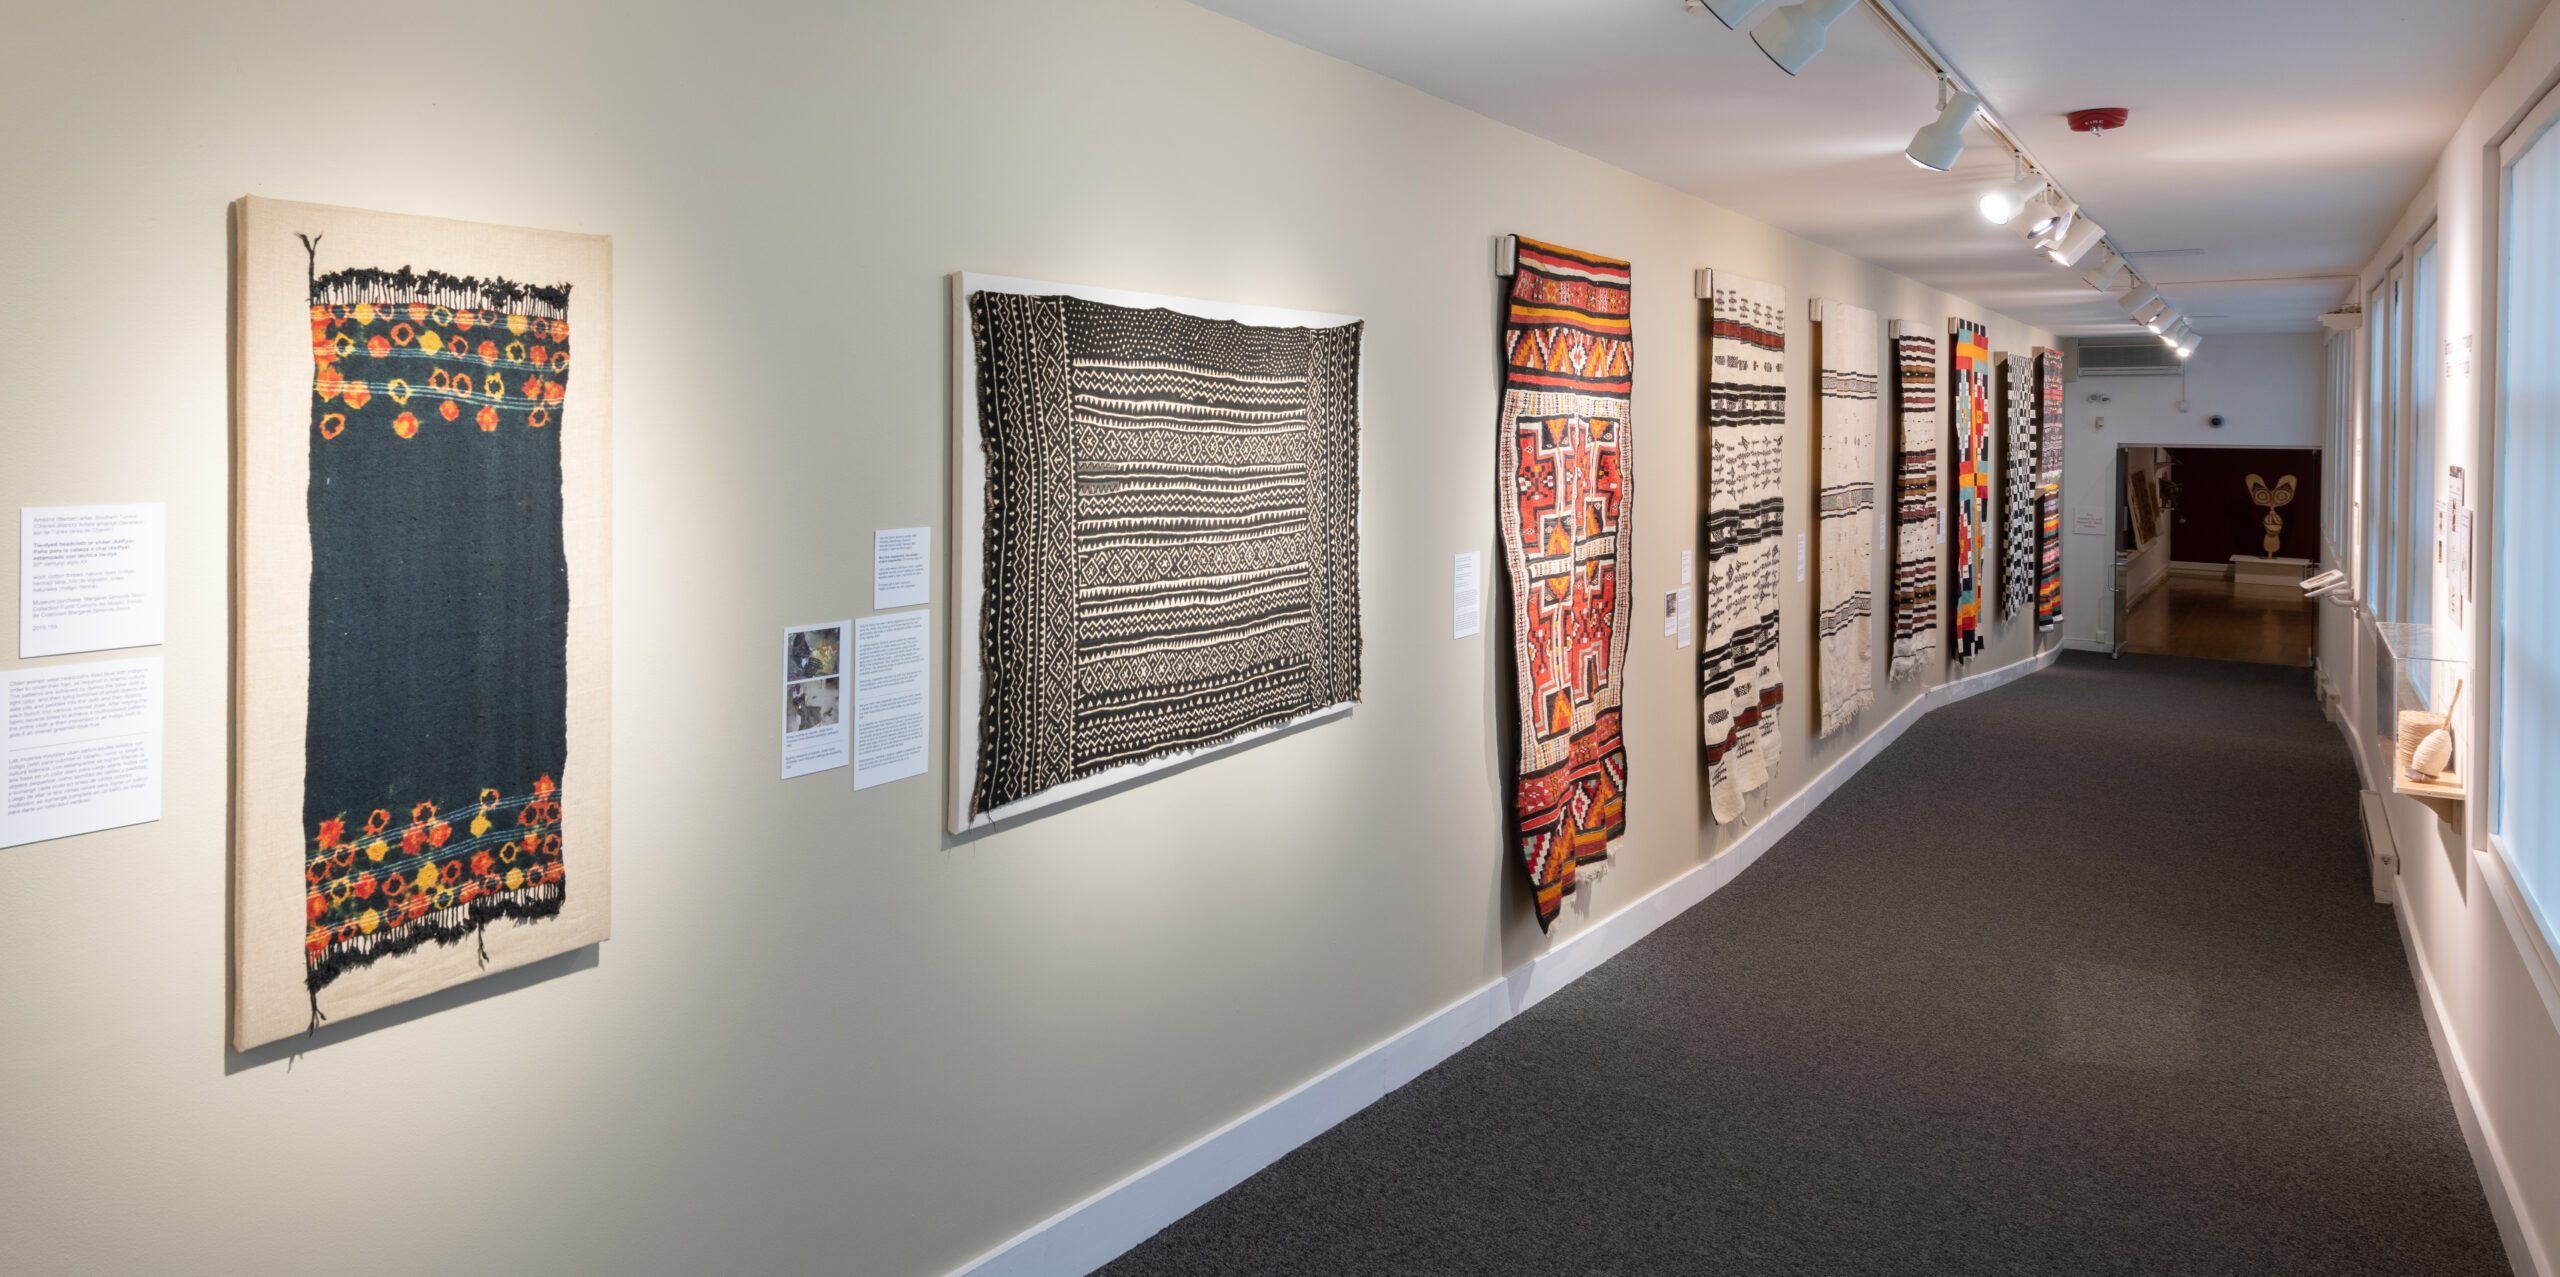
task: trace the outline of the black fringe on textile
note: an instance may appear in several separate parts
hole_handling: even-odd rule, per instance
[[[469,904],[431,912],[415,921],[354,938],[343,945],[333,944],[322,957],[309,965],[306,978],[317,1016],[317,993],[342,973],[434,943],[451,946],[477,934],[484,926],[502,917],[525,922],[557,917],[565,902],[565,883],[530,885],[517,891],[479,897]],[[484,940],[481,954],[484,965],[486,957]]]
[[[439,271],[415,272],[405,266],[395,272],[369,268],[348,268],[315,277],[311,284],[311,300],[318,304],[399,304],[418,302],[455,308],[492,309],[557,318],[566,318],[570,285],[545,286],[520,284],[501,278],[454,277]]]

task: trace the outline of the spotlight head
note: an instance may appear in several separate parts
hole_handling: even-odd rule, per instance
[[[2100,243],[2105,234],[2102,227],[2089,218],[2077,217],[2046,254],[2052,261],[2067,267],[2075,265]]]
[[[2190,330],[2179,352],[2181,358],[2190,357],[2200,346],[2203,335],[2194,333]]]
[[[2116,277],[2125,267],[2124,259],[2111,247],[2102,244],[2100,261],[2081,277],[2091,288],[2104,293],[2112,290]]]
[[[2039,174],[2031,174],[2016,183],[1996,188],[1980,197],[1979,207],[1986,220],[1998,225],[2004,225],[2014,220],[2037,195],[2045,189],[2045,179]]]
[[[1765,4],[1767,0],[1687,0],[1687,8],[1692,12],[1703,10],[1710,12],[1729,29],[1737,27],[1755,11]]]
[[[1858,0],[1801,0],[1778,9],[1754,27],[1751,38],[1780,69],[1793,76],[1822,51],[1828,27],[1855,5]]]
[[[2160,296],[2155,287],[2135,276],[2130,290],[2121,303],[2128,316],[2139,322],[2145,310],[2161,301]]]
[[[1955,92],[1935,121],[1920,128],[1904,153],[1915,165],[1932,171],[1943,172],[1950,170],[1964,148],[1964,131],[1982,101],[1970,92]]]
[[[2144,322],[2146,327],[2155,335],[2167,333],[2182,317],[2178,311],[2164,302],[2151,318]]]
[[[2057,192],[2047,189],[2030,199],[2025,205],[2018,225],[2021,232],[2032,240],[2050,230],[2058,220],[2075,212],[2077,206],[2064,198]]]

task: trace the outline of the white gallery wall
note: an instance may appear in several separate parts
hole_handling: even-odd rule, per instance
[[[2560,999],[2560,969],[2486,840],[2486,826],[2476,788],[2460,829],[2410,798],[2385,799],[2398,850],[2397,909],[2441,1060],[2509,1250],[2519,1272],[2560,1272]],[[2483,510],[2475,570],[2484,602],[2494,570],[2492,519],[2483,489],[2492,459],[2484,455],[2494,397],[2492,350],[2499,330],[2488,282],[2500,266],[2494,204],[2500,173],[2496,147],[2560,79],[2560,7],[2546,11],[2472,107],[2430,178],[2380,244],[2351,296],[2359,301],[2433,229],[2439,240],[2438,349],[2416,357],[2440,359],[2434,478],[2456,465],[2472,477],[2468,503]],[[2375,646],[2364,624],[2344,608],[2322,608],[2320,655],[2323,678],[2341,700],[2341,718],[2369,788],[2389,790],[2389,762],[2377,743]],[[2448,619],[2441,570],[2432,573],[2437,643],[2473,654],[2472,676],[2478,680],[2489,604],[2467,607],[2462,625]],[[2363,428],[2369,331],[2347,333],[2357,394],[2347,421],[2352,439]],[[2395,499],[2378,512],[2395,539],[2433,519],[2432,510],[2407,510]],[[2328,566],[2347,567],[2349,542],[2340,535]],[[2481,702],[2466,696],[2465,715],[2476,713]]]
[[[1789,533],[1813,533],[1811,298],[1835,298],[1943,330],[1951,313],[1987,323],[1994,350],[2021,351],[2051,336],[1174,0],[737,6],[660,3],[211,6],[159,1],[13,9],[0,53],[0,162],[17,197],[0,205],[0,504],[168,503],[167,785],[159,823],[0,853],[0,1266],[27,1272],[439,1272],[496,1258],[529,1271],[943,1273],[1468,994],[1712,857],[1735,836],[1704,815],[1693,661],[1651,623],[1700,512],[1697,267],[1781,282],[1790,300]],[[225,1051],[230,201],[244,193],[614,237],[614,939],[588,950],[242,1056]],[[948,272],[965,270],[1365,316],[1364,703],[1343,719],[973,840],[944,835],[940,715],[931,776],[854,793],[848,771],[776,781],[776,630],[868,610],[872,529],[931,524],[948,547]],[[1494,620],[1474,639],[1449,638],[1451,555],[1497,548],[1492,489],[1500,301],[1491,245],[1508,231],[1633,260],[1635,359],[1629,825],[1613,869],[1540,934],[1507,831]],[[1811,586],[1788,582],[1784,767],[1774,797],[1795,793],[1922,690],[1879,680],[1879,702],[1845,738],[1815,742]],[[2034,655],[2026,623],[1993,623],[1985,670]],[[2095,475],[2075,417],[2074,493]]]
[[[2319,334],[2233,334],[2208,336],[2188,362],[2183,375],[2158,374],[2081,376],[2066,386],[2065,559],[2064,565],[2065,639],[2095,648],[2114,641],[2111,594],[2117,509],[2115,454],[2122,447],[2226,446],[2322,448],[2327,399],[2324,348]],[[2077,533],[2079,514],[2099,514],[2103,534]],[[2216,414],[2225,418],[2223,427],[2210,424]]]

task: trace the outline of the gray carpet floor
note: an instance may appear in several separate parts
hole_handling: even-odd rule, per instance
[[[2337,730],[2319,715],[2307,671],[2171,658],[2066,654],[2052,670],[1928,715],[1738,880],[1616,959],[1103,1268],[1114,1277],[1166,1274],[2489,1274],[2508,1270],[2432,1053],[2389,907],[2372,903],[2356,813],[2357,779]]]

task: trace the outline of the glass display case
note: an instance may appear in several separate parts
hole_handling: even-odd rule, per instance
[[[2459,828],[2467,792],[2469,742],[2461,713],[2461,697],[2469,672],[2467,645],[2457,636],[2442,635],[2430,624],[2375,622],[2380,658],[2376,661],[2375,731],[2384,757],[2391,759],[2392,792],[2417,798]],[[2446,738],[2429,749],[2428,739],[2441,729]]]

